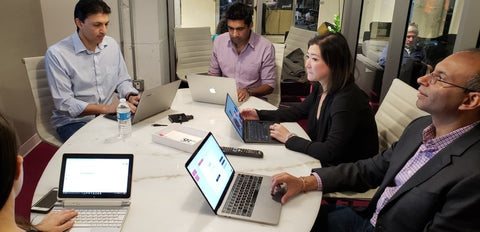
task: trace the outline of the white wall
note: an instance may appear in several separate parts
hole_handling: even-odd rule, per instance
[[[359,41],[363,41],[363,31],[370,31],[369,26],[371,22],[392,22],[392,18],[393,14],[395,1],[393,0],[388,1],[382,0],[365,0],[363,4],[363,8],[362,17],[360,27]]]
[[[76,27],[74,23],[74,8],[78,0],[64,0],[60,1],[56,0],[40,0],[42,13],[43,17],[45,36],[48,47],[68,36],[72,34],[76,31]],[[118,13],[118,4],[117,0],[105,0],[111,9],[110,22],[107,34],[114,38],[119,42],[120,40]]]
[[[216,24],[216,7],[217,1],[213,0],[177,0],[180,1],[180,27],[201,27],[210,26],[211,34],[215,34]]]

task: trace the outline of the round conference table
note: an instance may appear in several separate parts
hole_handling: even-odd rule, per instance
[[[38,184],[34,195],[33,202],[37,201],[53,187],[58,186],[61,163],[63,153],[134,153],[133,181],[130,210],[128,214],[122,231],[226,231],[264,231],[310,231],[320,207],[322,194],[319,190],[298,195],[283,205],[279,225],[270,225],[216,216],[187,172],[184,166],[191,154],[183,151],[153,142],[152,135],[163,127],[153,127],[152,123],[169,124],[168,114],[183,113],[194,116],[194,119],[184,123],[182,125],[205,131],[211,131],[220,145],[263,150],[264,159],[234,156],[227,157],[237,171],[271,175],[281,172],[287,172],[296,176],[309,175],[312,168],[320,167],[319,161],[304,154],[289,150],[282,144],[247,144],[243,142],[224,112],[224,106],[192,101],[189,89],[179,89],[170,109],[133,125],[131,136],[123,140],[117,138],[118,131],[117,122],[101,117],[97,117],[82,128],[60,147],[48,164]],[[251,97],[238,108],[275,109],[274,106],[258,98]],[[291,131],[304,138],[309,137],[297,123],[282,123]],[[32,220],[37,222],[41,215],[32,214]]]

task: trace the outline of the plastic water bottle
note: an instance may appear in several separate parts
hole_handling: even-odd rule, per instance
[[[117,117],[119,133],[119,137],[121,138],[125,138],[130,136],[131,134],[131,117],[130,108],[127,103],[125,98],[122,98],[117,108]]]

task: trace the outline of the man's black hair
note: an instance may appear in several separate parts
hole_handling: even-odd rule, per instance
[[[243,20],[245,24],[249,26],[252,21],[253,9],[253,8],[245,4],[237,2],[229,7],[227,11],[225,13],[225,18],[228,20]]]
[[[111,9],[110,8],[104,1],[100,0],[81,0],[76,4],[74,12],[74,19],[78,18],[81,22],[84,22],[87,17],[93,14],[101,13],[105,14],[109,14],[111,13]],[[78,26],[77,28],[77,32],[79,30]]]

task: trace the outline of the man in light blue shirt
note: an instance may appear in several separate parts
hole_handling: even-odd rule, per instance
[[[81,0],[76,4],[74,15],[77,32],[53,45],[47,51],[45,57],[45,65],[47,76],[55,107],[51,118],[51,122],[64,142],[80,128],[99,114],[115,113],[118,103],[113,98],[113,93],[117,92],[119,97],[126,98],[133,114],[139,101],[138,91],[133,87],[119,46],[113,38],[106,36],[109,21],[110,7],[101,0]]]

